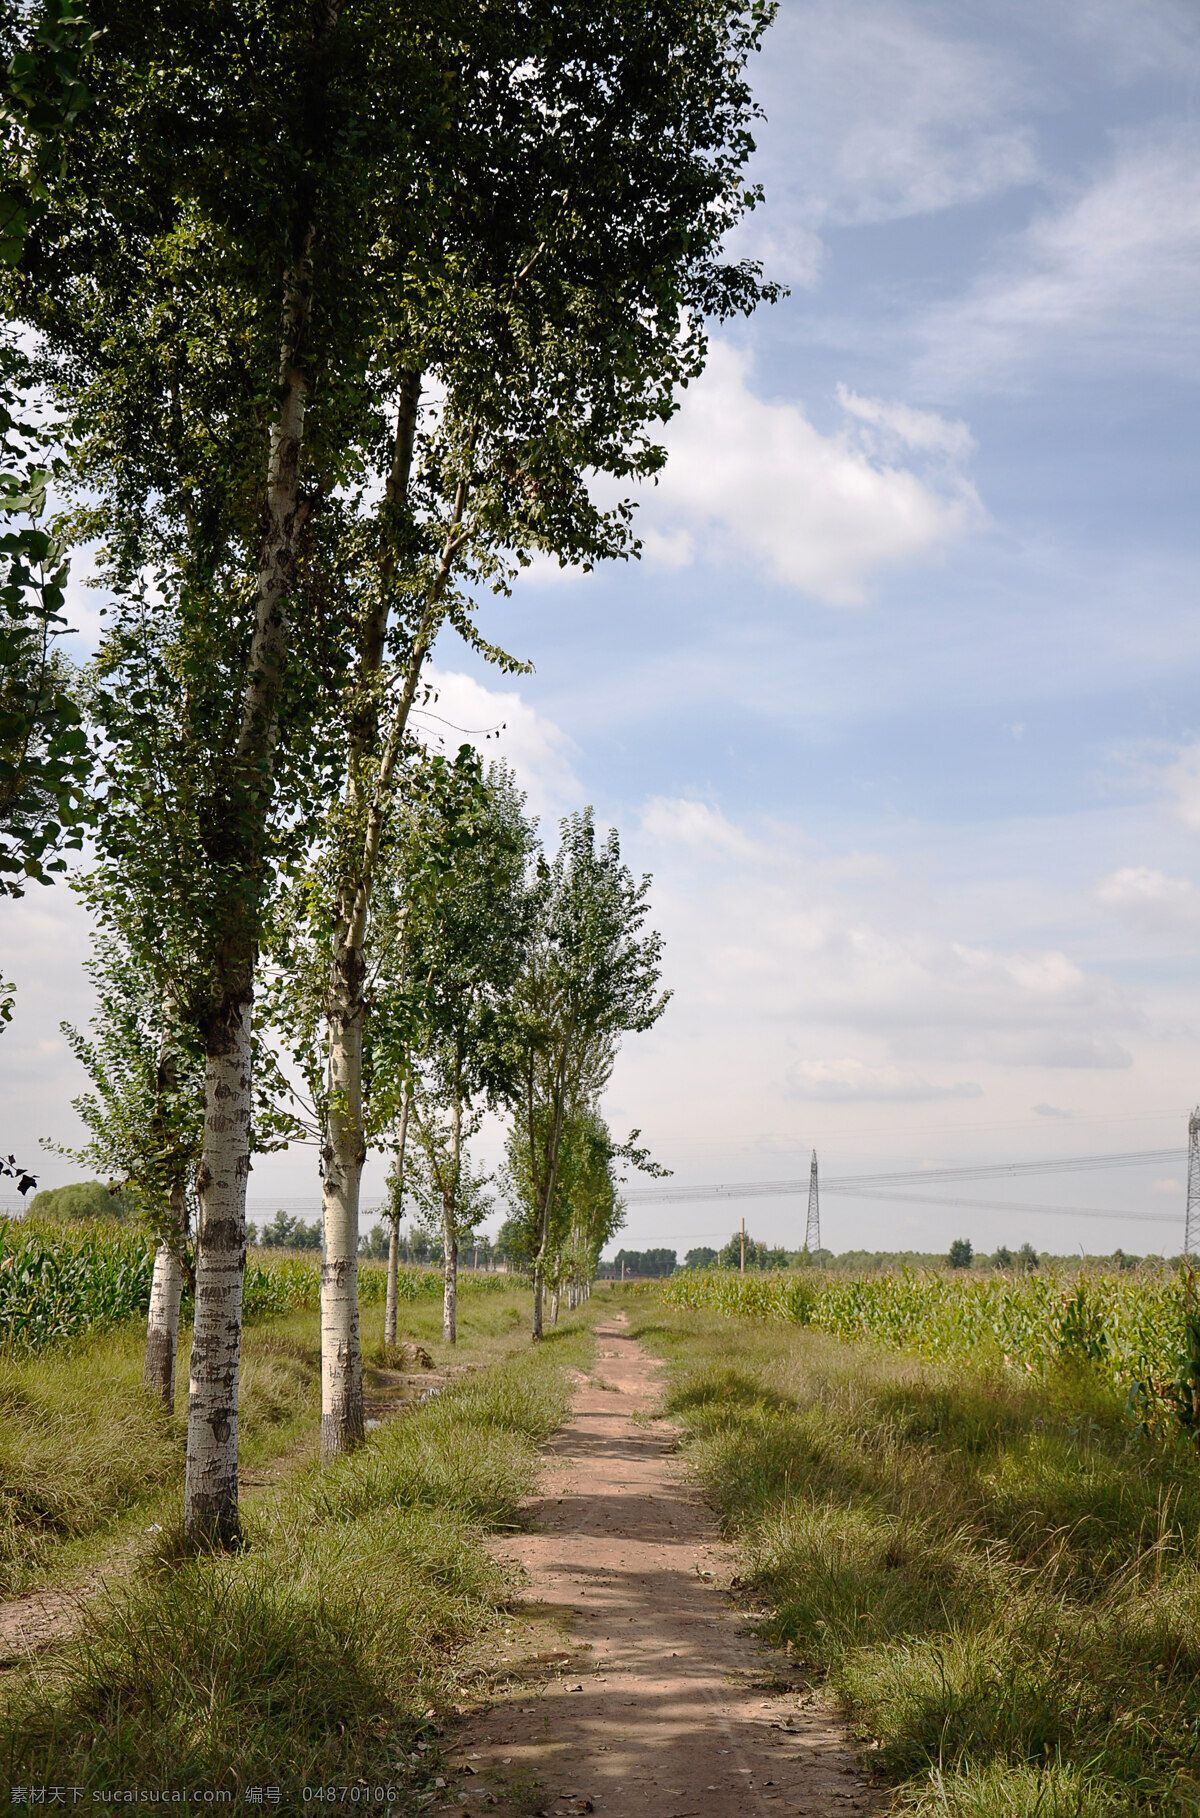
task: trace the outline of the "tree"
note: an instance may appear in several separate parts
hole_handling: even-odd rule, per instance
[[[955,1269],[966,1269],[972,1266],[974,1253],[972,1245],[969,1240],[957,1239],[951,1243],[947,1257],[948,1266]]]
[[[608,1080],[621,1034],[652,1028],[665,1009],[670,993],[659,993],[661,936],[641,933],[648,911],[649,876],[636,882],[622,861],[615,828],[598,846],[591,809],[562,820],[559,854],[533,885],[533,928],[507,1040],[505,1089],[519,1134],[520,1165],[533,1220],[532,1255],[534,1278],[533,1339],[542,1337],[544,1272],[555,1236],[553,1221],[563,1140],[568,1117],[594,1106]]]
[[[169,1408],[173,1408],[180,1305],[185,1283],[195,1284],[189,1245],[194,1177],[202,1146],[204,1059],[197,1035],[179,1018],[173,980],[164,969],[164,953],[124,934],[122,925],[139,927],[138,905],[129,895],[108,901],[108,916],[94,934],[92,956],[85,966],[96,988],[96,1006],[87,1035],[64,1022],[61,1027],[75,1056],[90,1078],[91,1088],[72,1102],[90,1135],[84,1147],[59,1151],[103,1170],[120,1188],[119,1203],[130,1207],[157,1243],[147,1328],[144,1383]],[[258,1064],[252,1150],[274,1149],[295,1135],[294,1121],[280,1107],[282,1081],[269,1057]],[[94,875],[80,881],[81,892],[96,904],[105,899],[103,880]]]
[[[786,1249],[768,1245],[747,1235],[745,1239],[745,1263],[747,1268],[765,1269],[780,1269],[788,1266],[789,1257]],[[719,1256],[719,1266],[728,1269],[740,1269],[742,1254],[742,1232],[735,1232],[723,1247]]]
[[[532,39],[508,45],[509,103],[497,119],[469,120],[455,146],[455,181],[441,200],[439,233],[448,251],[442,266],[418,275],[373,357],[390,382],[392,405],[379,513],[365,547],[352,683],[345,696],[346,775],[326,1002],[331,1077],[324,1186],[327,1266],[338,1306],[350,1294],[366,1136],[359,1121],[368,931],[391,793],[424,663],[447,622],[488,658],[511,670],[524,667],[479,635],[471,613],[481,585],[501,592],[537,552],[583,567],[636,552],[627,504],[598,509],[591,476],[604,473],[621,482],[655,473],[664,455],[651,436],[675,408],[675,393],[704,365],[704,315],[724,316],[777,293],[751,268],[721,262],[722,236],[757,196],[741,181],[753,111],[742,70],[770,14],[706,0],[660,5],[633,0],[602,22],[571,9],[531,8]],[[341,1418],[344,1443],[352,1443],[362,1419],[349,1368]],[[440,401],[422,416],[421,395],[432,389]]]
[[[535,1266],[540,1252],[542,1285],[551,1297],[551,1324],[556,1324],[561,1293],[565,1287],[571,1307],[587,1295],[597,1272],[601,1251],[624,1223],[624,1207],[619,1196],[617,1163],[631,1158],[647,1159],[633,1147],[638,1131],[623,1145],[616,1145],[594,1103],[573,1108],[564,1117],[554,1195],[544,1218],[531,1167],[530,1148],[519,1120],[514,1120],[507,1142],[504,1186],[513,1212],[501,1235],[509,1254],[527,1267]],[[547,1120],[544,1107],[537,1121],[543,1128]]]
[[[270,1224],[263,1227],[259,1239],[261,1246],[267,1248],[289,1248],[303,1250],[320,1250],[322,1240],[322,1230],[319,1222],[307,1223],[279,1209]]]
[[[162,978],[113,928],[98,931],[87,969],[96,988],[96,1007],[89,1036],[64,1023],[60,1026],[76,1058],[90,1077],[91,1089],[72,1102],[90,1135],[83,1149],[63,1151],[99,1167],[124,1187],[140,1218],[157,1242],[147,1322],[144,1383],[170,1410],[174,1407],[179,1314],[185,1279],[192,1272],[187,1250],[190,1220],[189,1185],[200,1152],[203,1109],[203,1059],[197,1042],[180,1026]]]
[[[89,750],[71,688],[69,667],[55,651],[55,641],[66,628],[63,606],[67,566],[65,545],[54,529],[42,526],[48,480],[61,465],[53,447],[59,423],[32,423],[27,395],[35,383],[28,356],[17,342],[0,340],[0,670],[0,895],[21,896],[26,881],[51,882],[51,873],[64,870],[63,849],[81,845],[80,808],[89,773]],[[5,59],[0,125],[0,267],[19,267],[31,228],[50,202],[50,188],[63,178],[68,142],[89,98],[80,72],[95,35],[83,13],[68,0],[51,0],[35,16],[26,42],[14,41],[15,9],[0,24],[0,53]],[[0,1028],[11,1016],[13,989],[0,983]]]
[[[993,1253],[991,1260],[993,1268],[997,1270],[1007,1270],[1013,1268],[1013,1257],[1011,1251],[1001,1244]]]
[[[506,772],[485,779],[476,752],[464,745],[452,763],[417,746],[409,751],[391,794],[374,881],[374,914],[363,938],[353,1068],[333,1063],[326,1038],[328,955],[336,938],[342,810],[331,812],[307,864],[275,905],[265,940],[272,973],[263,1002],[305,1080],[311,1131],[320,1141],[324,1237],[322,1269],[322,1448],[327,1458],[355,1443],[362,1433],[361,1358],[357,1308],[358,1214],[347,1222],[342,1187],[351,1171],[356,1181],[368,1146],[392,1149],[388,1212],[392,1237],[384,1343],[395,1342],[396,1287],[406,1162],[416,1138],[423,1135],[439,1154],[436,1106],[446,1110],[451,1135],[453,1090],[444,1075],[453,1052],[462,1052],[460,1074],[474,1097],[485,1055],[476,1038],[486,1035],[489,962],[494,974],[503,939],[502,847],[515,841],[507,860],[518,897],[525,844],[532,838]],[[472,1114],[460,1095],[458,1148]],[[451,1216],[455,1190],[445,1174]]]
[[[718,1251],[707,1246],[698,1246],[685,1253],[684,1266],[688,1268],[705,1268],[710,1267],[718,1261]]]
[[[184,679],[170,678],[168,700],[201,682],[201,711],[186,713],[210,762],[194,786],[204,865],[195,1011],[206,1049],[206,1097],[185,1525],[195,1541],[236,1539],[236,1411],[251,1080],[250,1025],[257,951],[275,866],[305,828],[309,683],[338,680],[290,661],[300,618],[326,632],[348,601],[322,593],[323,550],[358,484],[406,445],[389,427],[427,343],[481,350],[446,386],[442,428],[426,469],[433,510],[416,550],[417,581],[394,727],[402,733],[426,648],[443,616],[470,630],[466,609],[430,586],[471,538],[465,499],[508,525],[521,514],[538,532],[516,545],[572,554],[572,512],[589,538],[584,467],[626,475],[652,471],[662,457],[642,428],[669,415],[675,387],[703,364],[703,316],[750,306],[763,293],[754,270],[720,264],[720,241],[753,196],[742,183],[752,109],[742,70],[769,16],[712,0],[628,0],[598,17],[552,5],[399,9],[389,0],[263,10],[248,0],[95,0],[91,132],[67,193],[38,221],[15,300],[44,336],[46,384],[90,430],[79,470],[111,535],[128,639],[165,604],[181,618]],[[352,1072],[361,880],[348,874],[355,904],[333,964],[349,981],[348,1010],[330,981],[333,1030],[346,1023]],[[575,400],[569,419],[589,430],[582,450],[511,381],[522,366],[539,373],[542,393]],[[339,1270],[358,1212],[349,1186],[337,1236]],[[406,555],[412,514],[401,509],[392,549]],[[576,383],[575,346],[594,354],[588,385]],[[481,531],[476,539],[485,580],[499,559]],[[604,513],[606,554],[628,512]]]
[[[1019,1247],[1016,1258],[1016,1266],[1019,1270],[1026,1271],[1036,1270],[1039,1266],[1039,1255],[1030,1243],[1026,1242]]]
[[[630,1144],[617,1148],[599,1111],[592,1108],[569,1119],[564,1138],[558,1188],[567,1206],[566,1235],[549,1276],[553,1294],[552,1319],[556,1324],[561,1288],[566,1285],[569,1306],[575,1308],[590,1292],[602,1250],[624,1223],[625,1211],[619,1192],[615,1163],[629,1153]]]
[[[675,1251],[667,1248],[653,1248],[642,1252],[622,1250],[617,1253],[613,1265],[617,1272],[625,1275],[664,1278],[670,1276],[677,1268],[677,1256]]]
[[[460,1239],[487,1215],[477,1185],[464,1171],[464,1143],[476,1129],[485,1103],[503,1088],[504,1041],[511,1024],[530,920],[526,873],[536,837],[523,812],[524,800],[505,765],[493,764],[465,824],[460,805],[451,801],[452,818],[434,833],[434,848],[453,855],[437,877],[436,887],[419,899],[410,926],[412,973],[418,984],[423,1041],[412,1118],[428,1181],[440,1201],[444,1278],[443,1340],[456,1343],[457,1254]]]
[[[66,1223],[94,1220],[124,1222],[133,1216],[135,1210],[127,1196],[120,1189],[99,1180],[70,1183],[56,1189],[43,1189],[36,1194],[29,1207],[30,1218]]]

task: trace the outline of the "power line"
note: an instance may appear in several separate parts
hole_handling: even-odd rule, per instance
[[[818,1158],[814,1148],[811,1159],[806,1232],[804,1249],[808,1253],[815,1256],[821,1248],[819,1210]]]
[[[1184,1253],[1193,1257],[1200,1246],[1200,1107],[1191,1113],[1188,1128],[1189,1144]]]
[[[913,1169],[883,1173],[824,1177],[821,1184],[824,1191],[852,1195],[870,1194],[895,1186],[922,1186],[942,1181],[954,1181],[1038,1175],[1142,1165],[1180,1163],[1184,1153],[1178,1147],[1160,1149],[1066,1157],[1030,1162],[1014,1162],[935,1169]],[[810,1180],[792,1180],[718,1183],[687,1186],[659,1186],[627,1190],[623,1196],[628,1204],[689,1203],[714,1200],[807,1194]]]
[[[933,1210],[943,1206],[1015,1213],[1029,1213],[1038,1216],[1061,1216],[1118,1219],[1139,1222],[1177,1223],[1178,1211],[1157,1213],[1130,1211],[1107,1208],[1036,1205],[958,1197],[948,1198],[940,1196],[930,1197],[889,1192],[863,1192],[853,1197],[909,1203]]]

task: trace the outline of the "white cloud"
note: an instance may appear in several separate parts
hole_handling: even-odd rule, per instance
[[[670,459],[657,487],[642,494],[648,552],[676,566],[703,557],[764,570],[775,579],[839,604],[858,602],[872,573],[884,566],[930,556],[979,517],[979,501],[958,465],[971,446],[966,426],[906,407],[842,393],[847,424],[834,434],[822,434],[793,401],[768,401],[751,390],[749,356],[717,340],[704,376],[685,395],[681,410],[664,435]],[[898,462],[900,448],[912,453],[939,457],[924,475]]]
[[[896,443],[915,451],[943,454],[956,461],[966,460],[975,450],[976,444],[967,424],[961,420],[950,420],[932,412],[922,411],[900,403],[887,403],[883,400],[861,397],[840,383],[837,388],[837,398],[846,412],[879,431],[879,445],[884,448]]]
[[[980,1089],[961,1069],[1113,1069],[1129,1067],[1131,1055],[1121,1039],[1139,1020],[1120,992],[1057,948],[1008,950],[948,939],[904,912],[903,882],[892,869],[825,859],[791,829],[773,824],[765,837],[736,824],[718,808],[693,799],[654,799],[637,830],[638,861],[655,870],[655,913],[668,937],[668,969],[688,1030],[703,1024],[715,1055],[756,1048],[746,1063],[760,1093],[829,1100],[962,1098]]]
[[[1103,879],[1095,892],[1100,903],[1132,928],[1152,933],[1200,932],[1200,892],[1190,880],[1170,877],[1158,869],[1143,866],[1120,868]]]
[[[1180,1194],[1184,1191],[1183,1183],[1175,1178],[1157,1179],[1153,1184],[1153,1190],[1158,1193],[1171,1195]]]
[[[671,844],[680,844],[697,849],[703,848],[741,858],[753,856],[756,850],[754,842],[728,820],[721,810],[701,801],[685,799],[675,800],[654,796],[643,811],[641,823],[643,833],[653,839]]]
[[[967,1081],[937,1086],[913,1070],[891,1065],[871,1065],[852,1058],[805,1062],[788,1070],[786,1077],[787,1088],[791,1097],[827,1102],[912,1102],[980,1098],[983,1088],[976,1082]]]
[[[1075,1116],[1072,1111],[1043,1102],[1035,1105],[1032,1108],[1035,1114],[1043,1118],[1055,1120],[1070,1120]]]
[[[738,248],[761,258],[771,274],[798,285],[814,283],[822,266],[821,232],[829,226],[874,223],[927,214],[978,201],[1035,179],[1039,164],[1033,132],[1020,113],[1028,104],[1030,82],[998,34],[987,44],[966,36],[953,10],[941,27],[930,16],[930,9],[884,0],[792,0],[775,25],[755,85],[767,115],[754,172],[766,185],[769,206],[751,217],[738,235]]]
[[[435,694],[424,708],[414,710],[414,726],[422,738],[453,753],[463,742],[476,746],[484,759],[503,758],[510,763],[535,815],[551,818],[584,805],[583,787],[574,771],[575,744],[554,721],[537,712],[516,690],[490,688],[465,673],[430,667],[426,676]]]
[[[1183,823],[1192,830],[1200,831],[1200,740],[1181,749],[1175,763],[1166,770],[1165,779],[1168,789],[1175,795],[1178,814]]]
[[[1119,134],[1107,165],[1087,185],[1037,217],[963,298],[932,311],[924,326],[929,348],[923,366],[961,383],[1001,382],[1042,360],[1111,371],[1114,364],[1195,375],[1200,368],[1200,324],[1194,302],[1200,283],[1200,127],[1192,124]]]

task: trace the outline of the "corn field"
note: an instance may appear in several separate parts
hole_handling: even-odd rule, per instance
[[[146,1314],[149,1302],[155,1246],[141,1231],[111,1227],[78,1226],[49,1230],[0,1221],[0,1354],[26,1353]],[[251,1320],[319,1306],[320,1265],[299,1257],[251,1258],[247,1260],[244,1284],[244,1316]],[[442,1296],[442,1275],[438,1269],[402,1268],[397,1279],[401,1303]],[[359,1300],[366,1306],[383,1304],[386,1294],[386,1273],[381,1267],[359,1267]],[[511,1275],[465,1276],[460,1291],[507,1290],[524,1283]]]
[[[1167,1429],[1200,1439],[1200,1306],[1192,1273],[1036,1275],[982,1277],[906,1271],[858,1277],[825,1276],[815,1272],[746,1276],[718,1271],[691,1271],[674,1276],[660,1290],[668,1305],[814,1326],[843,1339],[911,1349],[948,1362],[985,1359],[1041,1377],[1065,1363],[1087,1364],[1128,1397],[1129,1413],[1147,1430]]]

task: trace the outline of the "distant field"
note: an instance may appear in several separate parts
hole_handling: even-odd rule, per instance
[[[866,1340],[948,1361],[991,1360],[1043,1378],[1063,1362],[1085,1364],[1129,1400],[1129,1412],[1149,1427],[1200,1429],[1200,1317],[1191,1273],[1042,1272],[1010,1276],[909,1270],[855,1277],[810,1271],[770,1275],[707,1271],[681,1272],[661,1286],[666,1305],[811,1326],[848,1340]]]
[[[141,1231],[116,1225],[36,1226],[0,1221],[0,1353],[23,1354],[84,1334],[97,1333],[147,1311],[155,1247]],[[251,1320],[319,1306],[320,1264],[315,1258],[262,1250],[249,1253],[245,1279],[245,1316]],[[404,1266],[398,1273],[398,1293],[403,1303],[442,1295],[442,1271]],[[384,1265],[363,1261],[359,1267],[359,1300],[363,1306],[381,1305],[387,1292]],[[460,1292],[510,1292],[524,1285],[521,1277],[465,1271],[460,1278]]]

